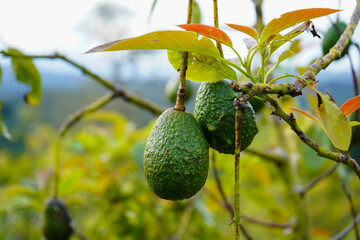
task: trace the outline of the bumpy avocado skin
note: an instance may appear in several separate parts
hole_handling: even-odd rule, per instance
[[[47,240],[68,240],[73,232],[73,229],[71,223],[71,219],[69,215],[68,211],[64,203],[54,197],[49,200],[46,205],[45,210],[45,223],[43,231],[44,235]]]
[[[196,102],[194,112],[194,117],[197,119],[206,139],[209,143],[211,147],[221,153],[230,154],[234,154],[235,144],[235,115],[236,111],[234,105],[234,99],[239,96],[239,93],[234,92],[229,86],[227,82],[223,80],[216,82],[210,82],[202,83],[199,88],[196,97]],[[259,132],[256,124],[255,113],[250,104],[249,103],[242,121],[241,144],[241,151],[247,148],[251,143],[255,135]]]
[[[160,115],[153,128],[147,141],[144,154],[144,172],[149,185],[151,189],[158,197],[169,200],[179,200],[186,199],[196,194],[204,185],[207,177],[209,164],[209,146],[196,120],[192,114],[171,109],[168,109]]]

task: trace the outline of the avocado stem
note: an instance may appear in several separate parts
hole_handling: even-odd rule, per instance
[[[241,138],[242,122],[243,118],[246,108],[246,101],[243,101],[243,98],[240,97],[235,99],[234,104],[236,109],[235,122],[235,190],[234,213],[234,240],[239,240],[240,238],[240,221],[241,217],[240,210],[240,162],[241,142]]]
[[[185,106],[186,86],[186,73],[188,65],[188,52],[184,52],[183,54],[182,63],[180,69],[180,81],[179,88],[177,94],[176,104],[174,108],[175,110],[180,111],[185,111]],[[187,24],[191,24],[193,5],[193,0],[189,0],[188,6],[187,23]]]

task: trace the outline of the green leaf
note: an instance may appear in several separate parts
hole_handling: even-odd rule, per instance
[[[201,11],[199,6],[196,0],[195,2],[194,0],[193,5],[192,18],[191,23],[198,24],[202,23],[201,22]]]
[[[215,58],[220,57],[219,51],[211,40],[205,36],[200,39],[198,39],[196,32],[182,31],[156,31],[158,32],[153,32],[143,35],[137,37],[120,40],[104,44],[93,48],[86,52],[87,53],[107,51],[133,50],[146,49],[163,49],[180,51],[191,52],[207,55]]]
[[[152,16],[154,11],[157,4],[157,1],[159,0],[154,0],[152,4],[152,5],[149,16],[149,20],[150,20]]]
[[[236,72],[230,67],[226,64],[219,60],[215,58],[201,54],[193,53],[189,53],[188,62],[188,66],[186,74],[186,78],[193,81],[202,82],[213,82],[218,81],[224,79],[230,79],[236,82],[237,78]],[[168,55],[169,61],[176,70],[179,70],[181,65],[183,56],[182,52],[169,50]]]
[[[271,45],[270,55],[281,46],[287,42],[291,41],[294,38],[302,33],[308,29],[309,22],[304,22],[304,23],[294,29],[283,36],[284,35],[279,34],[275,35],[277,36],[272,40]]]
[[[318,94],[319,116],[328,136],[335,147],[340,150],[347,151],[350,145],[352,132],[351,125],[349,120],[340,109],[336,103],[331,97],[330,95],[322,95],[319,91]]]
[[[285,50],[279,57],[277,62],[276,63],[272,65],[272,67],[268,69],[265,75],[265,79],[267,79],[267,78],[276,68],[280,63],[293,55],[295,54],[290,50]]]
[[[13,68],[13,72],[14,72],[17,80],[26,84],[31,87],[31,91],[25,95],[25,99],[28,104],[34,106],[38,105],[40,101],[41,97],[41,78],[39,73],[31,58],[23,56],[25,55],[17,49],[9,48],[7,51],[8,54],[12,55],[11,58]]]
[[[350,122],[351,127],[352,127],[360,125],[360,122],[356,121],[351,121],[353,122]]]
[[[325,8],[311,8],[307,9],[304,9],[292,11],[281,15],[280,17],[272,20],[265,26],[260,37],[260,43],[269,42],[273,37],[275,35],[281,31],[286,29],[299,23],[313,19],[331,14],[340,11],[340,10]]]
[[[0,115],[0,134],[4,136],[7,140],[11,140],[12,138],[11,134],[10,134],[6,125],[5,122],[2,121],[1,114]],[[1,107],[1,102],[0,104],[0,109]]]

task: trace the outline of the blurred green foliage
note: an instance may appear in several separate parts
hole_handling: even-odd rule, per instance
[[[60,153],[61,165],[61,180],[59,188],[59,197],[66,203],[76,229],[89,239],[232,239],[231,217],[224,207],[210,166],[209,176],[204,188],[193,198],[178,202],[173,202],[159,199],[150,190],[143,175],[142,158],[145,143],[154,122],[140,129],[117,112],[103,110],[88,116],[71,130],[63,140]],[[14,157],[5,150],[0,151],[0,240],[43,239],[42,234],[44,203],[52,195],[53,179],[54,145],[56,138],[56,130],[50,126],[42,124],[28,131],[25,137],[26,151]],[[275,164],[265,159],[244,152],[241,162],[241,208],[244,215],[271,222],[286,223],[291,222],[295,214],[290,193],[286,189],[284,180]],[[327,239],[351,222],[351,217],[348,202],[341,188],[342,176],[335,172],[315,187],[304,198],[312,227],[311,233],[315,239]],[[257,117],[260,131],[255,138],[252,146],[270,152],[278,151],[279,138],[284,137],[289,150],[298,164],[302,184],[309,183],[334,163],[316,157],[313,151],[302,144],[291,130],[280,122],[269,116],[270,108],[263,108]],[[233,155],[216,154],[216,164],[218,173],[228,199],[232,204],[233,194]],[[291,239],[291,231],[286,229],[269,228],[243,220],[245,227],[254,239]],[[309,119],[300,119],[299,121],[307,134],[323,144],[329,144],[327,139],[322,137],[321,130]],[[350,173],[347,179],[347,185],[355,200],[360,198],[360,188],[357,177]],[[284,107],[297,104],[291,100],[283,101]],[[354,201],[356,209],[360,209],[360,201]],[[345,239],[353,239],[353,233],[349,233]],[[284,135],[279,134],[279,123]],[[75,234],[71,239],[78,239]]]

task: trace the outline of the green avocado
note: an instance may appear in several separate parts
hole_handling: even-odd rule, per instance
[[[158,118],[151,132],[146,144],[144,155],[144,174],[151,189],[158,197],[169,200],[180,200],[189,198],[197,193],[204,185],[207,177],[209,164],[209,146],[196,120],[192,114],[171,109],[167,109]]]
[[[196,96],[196,100],[194,112],[194,117],[197,119],[206,139],[209,143],[211,147],[221,153],[230,154],[234,154],[235,144],[235,115],[236,111],[234,105],[234,99],[241,95],[239,93],[235,92],[231,89],[226,81],[222,80],[217,82],[210,82],[202,83],[199,88]],[[247,148],[251,143],[254,137],[258,132],[254,111],[249,103],[243,118],[241,136],[241,151]]]
[[[340,35],[346,28],[347,26],[348,25],[343,22],[338,21],[336,24],[337,26],[337,28],[332,25],[327,31],[324,36],[324,41],[323,39],[322,46],[323,54],[327,54],[334,45],[336,44],[340,37]],[[341,57],[343,57],[344,56],[346,51],[343,51]],[[340,32],[340,33],[338,32],[339,30]]]
[[[68,211],[64,203],[57,199],[58,198],[52,197],[47,203],[45,209],[45,223],[43,231],[44,235],[47,240],[68,240],[73,232],[73,228],[71,223],[71,219],[69,215]]]

